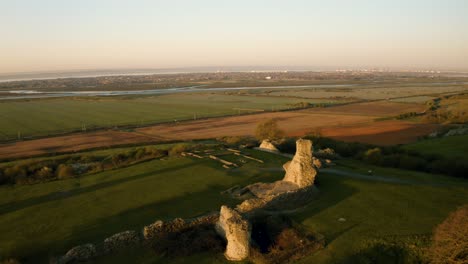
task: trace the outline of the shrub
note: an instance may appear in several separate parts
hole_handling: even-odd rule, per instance
[[[381,161],[381,165],[387,167],[398,167],[398,166],[400,162],[400,156],[397,154],[392,154],[394,155],[389,155],[383,156],[382,160]]]
[[[57,169],[56,174],[58,179],[65,179],[70,178],[76,175],[73,169],[70,165],[64,164],[60,164]]]
[[[226,137],[217,138],[217,140],[231,146],[248,145],[256,145],[259,143],[254,138],[246,136],[224,136]]]
[[[35,175],[38,179],[43,180],[49,179],[54,177],[53,170],[50,168],[46,166],[44,166],[35,173]]]
[[[380,148],[371,148],[373,149],[368,149],[364,154],[364,160],[371,164],[378,165],[381,163],[382,157],[382,152]]]
[[[122,153],[117,153],[119,154],[113,154],[111,158],[112,162],[116,168],[120,163],[121,163],[125,161],[127,159],[126,155]]]
[[[399,168],[407,169],[412,170],[417,170],[424,171],[426,170],[428,166],[426,161],[424,159],[417,157],[406,155],[402,155],[400,158],[399,164]]]
[[[436,227],[433,236],[433,243],[430,249],[429,253],[432,263],[445,263],[449,264],[468,263],[468,257],[468,204],[451,213],[439,226]]]
[[[135,157],[138,161],[139,160],[144,158],[147,154],[146,149],[144,148],[139,148],[136,150]],[[149,152],[148,154],[150,154]]]
[[[26,171],[22,166],[18,165],[14,165],[14,166],[6,168],[4,171],[4,175],[8,178],[14,179],[20,177],[25,177],[27,176],[27,172]]]
[[[284,131],[280,130],[275,119],[269,119],[259,123],[256,128],[255,135],[258,140],[265,140],[263,139],[275,140],[279,139],[284,136]]]
[[[184,144],[175,144],[169,151],[169,156],[174,156],[178,155],[183,152],[187,151],[189,149],[188,145]]]
[[[6,259],[2,260],[1,259],[0,264],[19,264],[21,263],[17,260],[12,258],[8,258]]]

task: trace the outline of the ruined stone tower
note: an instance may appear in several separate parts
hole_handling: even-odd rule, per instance
[[[292,160],[283,165],[283,168],[287,171],[283,180],[294,183],[301,188],[313,185],[317,173],[316,169],[312,166],[312,142],[309,140],[300,139],[296,141],[296,153]]]

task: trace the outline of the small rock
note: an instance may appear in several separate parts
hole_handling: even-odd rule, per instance
[[[110,252],[117,251],[120,249],[131,246],[139,244],[141,240],[137,232],[135,231],[126,231],[118,233],[110,237],[105,239],[103,247],[105,252]]]
[[[77,246],[71,249],[60,259],[59,263],[66,263],[83,262],[87,261],[95,257],[96,257],[97,253],[96,247],[92,244],[85,244],[83,245]]]

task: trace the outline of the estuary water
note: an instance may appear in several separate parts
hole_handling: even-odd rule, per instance
[[[241,87],[219,88],[206,88],[202,86],[179,87],[173,88],[156,89],[148,90],[135,90],[113,91],[54,91],[52,92],[32,90],[19,90],[5,91],[12,95],[6,96],[0,96],[0,100],[27,99],[49,98],[60,97],[72,97],[107,96],[141,95],[154,95],[167,94],[182,93],[201,92],[224,91],[249,90],[268,89],[293,89],[316,88],[343,88],[356,86],[356,84],[318,84],[316,85],[292,86],[275,86],[253,87]]]

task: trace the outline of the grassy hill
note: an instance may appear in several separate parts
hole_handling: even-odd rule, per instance
[[[284,173],[279,169],[287,158],[248,149],[250,154],[265,161],[265,163],[248,162],[238,169],[226,170],[213,160],[175,157],[151,161],[120,169],[90,175],[75,179],[23,186],[0,186],[0,226],[2,254],[19,258],[28,263],[47,262],[50,256],[62,254],[68,249],[76,245],[89,242],[98,242],[114,233],[130,229],[137,229],[158,219],[171,219],[177,217],[192,217],[218,210],[221,204],[233,205],[237,202],[219,193],[237,184],[242,185],[260,181],[272,181],[282,178]],[[319,197],[305,208],[290,216],[305,228],[325,235],[327,248],[307,258],[303,262],[323,263],[352,261],[354,256],[376,241],[391,241],[402,246],[426,243],[433,228],[445,218],[447,214],[458,206],[468,202],[467,182],[456,178],[384,168],[371,167],[379,176],[372,180],[330,173],[320,173],[317,184],[321,193]],[[132,261],[155,263],[179,263],[183,261],[195,261],[199,263],[225,262],[222,255],[199,254],[182,259],[168,259],[154,254],[151,250],[143,249],[98,259],[103,263],[128,263]],[[361,173],[370,167],[352,160],[344,160],[336,169],[353,173]],[[395,180],[393,182],[382,182],[381,177]],[[346,222],[339,222],[338,218],[345,218]]]
[[[404,146],[405,149],[414,150],[421,153],[441,155],[448,158],[453,158],[462,157],[468,160],[468,135],[460,135],[456,136],[453,136],[438,138],[422,140],[415,143]]]

